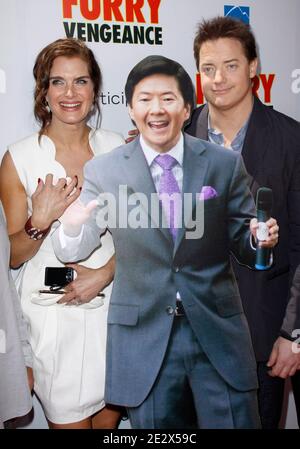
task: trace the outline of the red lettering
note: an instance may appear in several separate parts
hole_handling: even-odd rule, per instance
[[[103,0],[104,6],[104,21],[112,21],[112,12],[114,16],[116,21],[124,22],[124,19],[120,11],[120,7],[122,3],[123,0]]]
[[[252,92],[254,96],[260,97],[258,92],[261,85],[262,85],[264,92],[264,103],[271,103],[271,91],[276,75],[272,74],[267,75],[265,74],[260,74],[259,76],[255,76],[252,80]],[[204,103],[204,96],[202,88],[201,79],[201,75],[197,72],[196,79],[196,92],[197,104],[200,105]]]
[[[260,86],[260,80],[258,76],[255,76],[252,80],[252,91],[253,95],[257,96],[258,98],[258,90]]]
[[[201,82],[201,75],[198,73],[197,72],[196,79],[196,96],[197,104],[200,105],[204,103],[204,97]]]
[[[268,78],[267,75],[263,74],[260,74],[260,78],[264,89],[264,102],[267,103],[271,103],[271,89],[275,78],[275,74],[270,74]]]
[[[62,0],[63,16],[65,19],[69,19],[73,18],[73,6],[78,6],[79,2],[81,14],[86,20],[97,20],[100,16],[102,11],[104,21],[113,21],[124,22],[125,20],[120,9],[124,3],[125,5],[126,22],[131,22],[146,23],[146,20],[142,10],[145,4],[145,0],[77,0]],[[150,11],[150,23],[157,24],[159,21],[159,11],[161,0],[147,0]]]
[[[136,18],[138,23],[144,23],[146,22],[141,10],[144,4],[144,0],[133,0],[127,0],[126,5],[126,21],[129,22],[134,22],[134,15]]]
[[[275,74],[265,75],[267,74],[260,74],[259,76],[255,76],[252,81],[252,91],[255,96],[259,97],[258,91],[261,85],[262,85],[264,92],[264,103],[271,103],[271,91],[275,78]]]
[[[150,9],[150,22],[154,24],[157,24],[159,20],[158,11],[160,6],[161,0],[148,0],[148,2]]]
[[[89,0],[81,0],[80,3],[80,7],[81,13],[84,18],[88,20],[96,20],[100,15],[101,10],[100,5],[100,1],[98,0],[92,0],[92,8],[90,11],[89,6]]]
[[[72,18],[72,7],[74,4],[74,6],[78,4],[78,0],[63,0],[63,18],[67,19]]]

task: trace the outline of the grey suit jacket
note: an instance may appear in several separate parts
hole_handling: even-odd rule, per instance
[[[27,331],[25,323],[22,316],[19,300],[14,284],[9,271],[9,261],[10,249],[2,207],[0,202],[0,276],[1,280],[0,299],[0,429],[2,423],[7,420],[15,417],[22,416],[29,412],[32,406],[31,396],[29,391],[24,357],[25,357],[27,365],[31,366],[31,353],[27,338]]]
[[[256,366],[248,328],[230,262],[230,251],[242,263],[254,266],[255,254],[250,245],[249,220],[253,215],[254,205],[247,183],[247,176],[240,157],[210,143],[184,135],[183,192],[193,193],[195,198],[203,186],[212,186],[219,195],[204,202],[204,236],[198,239],[185,239],[185,228],[179,230],[174,245],[168,229],[158,228],[121,228],[119,223],[111,230],[116,250],[116,271],[108,318],[106,390],[106,401],[131,407],[138,406],[147,396],[159,372],[169,340],[174,315],[170,313],[175,306],[176,292],[180,292],[187,317],[201,345],[214,367],[229,384],[240,390],[249,390],[257,387]],[[122,146],[106,155],[95,158],[85,166],[85,181],[81,197],[84,204],[102,192],[110,192],[118,199],[119,184],[128,185],[128,192],[142,192],[149,198],[156,190],[138,138],[132,143]],[[99,230],[94,219],[85,224],[80,247],[62,249],[57,235],[53,237],[56,253],[63,261],[85,258],[99,243]]]

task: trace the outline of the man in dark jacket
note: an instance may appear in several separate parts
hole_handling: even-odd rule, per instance
[[[291,376],[298,417],[300,423],[300,372],[295,375],[299,361],[299,355],[292,351],[291,341],[295,336],[294,329],[300,328],[299,308],[295,304],[300,298],[293,297],[293,304],[287,309],[290,282],[297,266],[300,262],[300,123],[264,105],[252,93],[252,79],[257,73],[257,56],[255,39],[248,25],[230,18],[219,17],[200,24],[194,42],[194,54],[198,70],[201,75],[202,87],[207,103],[194,111],[191,122],[186,131],[192,135],[227,147],[229,151],[241,152],[248,172],[250,176],[251,190],[255,197],[258,188],[264,186],[273,189],[274,202],[272,214],[277,220],[281,230],[279,243],[274,250],[274,266],[268,271],[251,271],[232,260],[244,308],[249,324],[258,366],[259,390],[259,404],[263,428],[278,428],[282,408],[284,389],[284,378]]]

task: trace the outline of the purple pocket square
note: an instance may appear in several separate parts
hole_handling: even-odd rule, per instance
[[[203,186],[200,193],[199,194],[199,200],[205,200],[203,201],[210,199],[215,198],[218,196],[217,192],[213,187],[209,186]]]

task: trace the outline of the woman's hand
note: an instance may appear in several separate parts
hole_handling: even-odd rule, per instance
[[[38,186],[32,197],[32,202],[33,210],[31,222],[33,226],[43,230],[48,228],[51,224],[61,216],[64,212],[80,195],[80,189],[76,189],[78,181],[77,176],[76,176],[68,183],[65,178],[60,178],[54,186],[53,181],[53,174],[47,174],[45,181],[39,180]]]
[[[25,262],[34,257],[43,242],[43,238],[39,240],[35,240],[29,237],[24,227],[28,219],[28,215],[27,192],[19,177],[11,156],[9,152],[6,152],[1,163],[0,174],[0,197],[6,214],[8,233],[10,238],[11,248],[11,257],[10,264],[12,268],[17,268]],[[68,185],[65,178],[60,179],[56,185],[53,185],[53,176],[49,174],[45,177],[45,182],[36,180],[37,186],[36,190],[32,196],[33,209],[31,219],[31,227],[45,231],[55,220],[59,218],[68,206],[79,197],[80,189],[75,189],[78,180],[74,177]]]
[[[128,131],[128,135],[125,141],[127,144],[134,140],[139,134],[139,133],[138,129],[133,129]]]
[[[73,268],[77,274],[77,278],[65,287],[66,292],[58,302],[59,304],[66,303],[70,305],[86,303],[96,297],[98,293],[102,291],[112,280],[114,275],[114,257],[104,266],[97,269],[92,269],[76,264],[69,264],[66,266]]]

